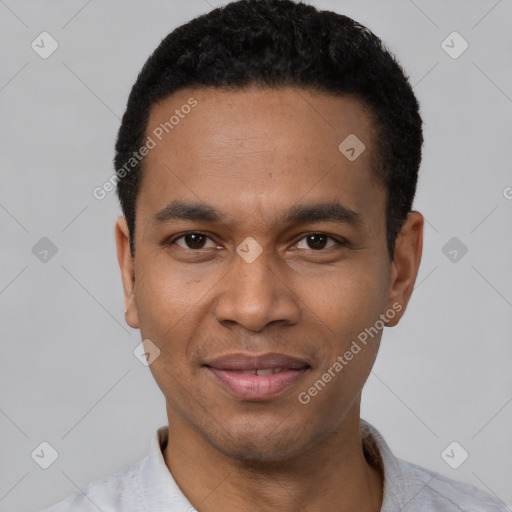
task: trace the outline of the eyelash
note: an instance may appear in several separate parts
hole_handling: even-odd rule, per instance
[[[337,244],[338,248],[348,246],[346,241],[325,233],[321,232],[310,232],[301,237],[294,245],[295,246],[301,241],[309,236],[316,235],[322,235],[332,240]],[[164,241],[163,244],[164,247],[170,247],[178,240],[190,234],[197,234],[202,235],[214,241],[208,234],[203,232],[197,231],[190,231],[174,236]],[[325,249],[308,249],[314,252],[321,252],[334,248],[332,247]],[[198,252],[205,249],[201,248],[202,249],[186,249],[194,252]]]

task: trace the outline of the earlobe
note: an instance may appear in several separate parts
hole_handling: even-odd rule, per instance
[[[135,290],[134,261],[130,253],[129,230],[125,217],[119,216],[116,222],[115,229],[116,246],[117,250],[117,256],[120,269],[123,287],[125,308],[125,315],[126,321],[131,328],[138,328],[138,318],[135,300]]]
[[[395,247],[394,257],[390,269],[390,281],[388,301],[388,308],[393,308],[400,312],[385,324],[390,327],[397,325],[404,313],[412,293],[417,276],[421,260],[423,244],[423,233],[424,219],[421,213],[412,210],[408,215],[397,237]],[[399,310],[397,304],[402,305]]]

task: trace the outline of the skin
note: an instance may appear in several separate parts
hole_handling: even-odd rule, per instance
[[[397,303],[403,307],[386,325],[395,326],[405,311],[415,283],[422,252],[423,216],[415,211],[409,214],[398,236],[392,262],[387,254],[385,224],[386,191],[376,180],[369,165],[375,156],[372,123],[358,99],[290,88],[231,91],[207,88],[182,90],[152,108],[147,135],[192,97],[199,103],[146,157],[144,175],[136,206],[135,259],[130,256],[128,227],[122,216],[116,222],[117,249],[124,290],[127,323],[162,351],[149,368],[166,399],[170,440],[164,452],[166,464],[185,495],[199,512],[300,510],[379,511],[382,503],[383,475],[367,463],[362,450],[359,425],[361,391],[376,358],[382,330],[305,406],[298,401],[298,393],[311,387],[350,346],[353,340]],[[280,352],[307,360],[312,367],[297,384],[266,401],[241,400],[228,393],[202,365],[214,357],[240,351],[253,353]],[[276,223],[277,216],[297,204],[335,201],[363,215],[359,227],[324,221],[293,225]],[[155,225],[152,217],[174,199],[204,202],[226,213],[226,221],[218,223],[179,220]],[[365,143],[366,150],[352,163],[337,148],[350,133]],[[235,250],[248,237],[255,238],[263,252],[249,264]],[[206,233],[207,239],[180,239],[165,247],[163,241],[188,231]],[[320,248],[305,237],[313,232],[329,235]],[[346,240],[346,246],[337,246],[335,239]]]

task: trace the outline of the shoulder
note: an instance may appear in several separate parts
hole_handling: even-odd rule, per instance
[[[56,504],[39,512],[98,512],[99,509],[103,512],[111,512],[122,510],[125,512],[130,512],[140,510],[143,502],[139,482],[139,476],[144,460],[141,460],[111,475],[97,479],[87,484],[83,489],[75,491]]]
[[[501,501],[473,485],[461,482],[410,462],[398,459],[397,460],[407,478],[408,487],[416,494],[410,500],[410,510],[423,510],[449,512],[483,512],[510,512],[507,506]]]
[[[384,489],[383,504],[381,512],[394,512],[398,510],[405,512],[510,512],[507,506],[497,498],[472,485],[458,481],[408,461],[396,457],[390,449],[380,432],[372,425],[361,419],[360,427],[365,455],[371,464],[376,467],[380,467],[384,475]]]

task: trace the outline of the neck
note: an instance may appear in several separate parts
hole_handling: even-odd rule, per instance
[[[359,404],[345,416],[337,429],[328,436],[316,442],[293,458],[276,461],[260,461],[235,459],[220,452],[210,442],[172,411],[169,415],[169,441],[164,452],[165,461],[177,484],[194,507],[201,512],[215,512],[219,510],[247,512],[273,512],[277,509],[292,512],[298,508],[312,510],[334,509],[340,512],[379,512],[382,504],[383,475],[380,470],[372,467],[365,459],[359,429]]]

